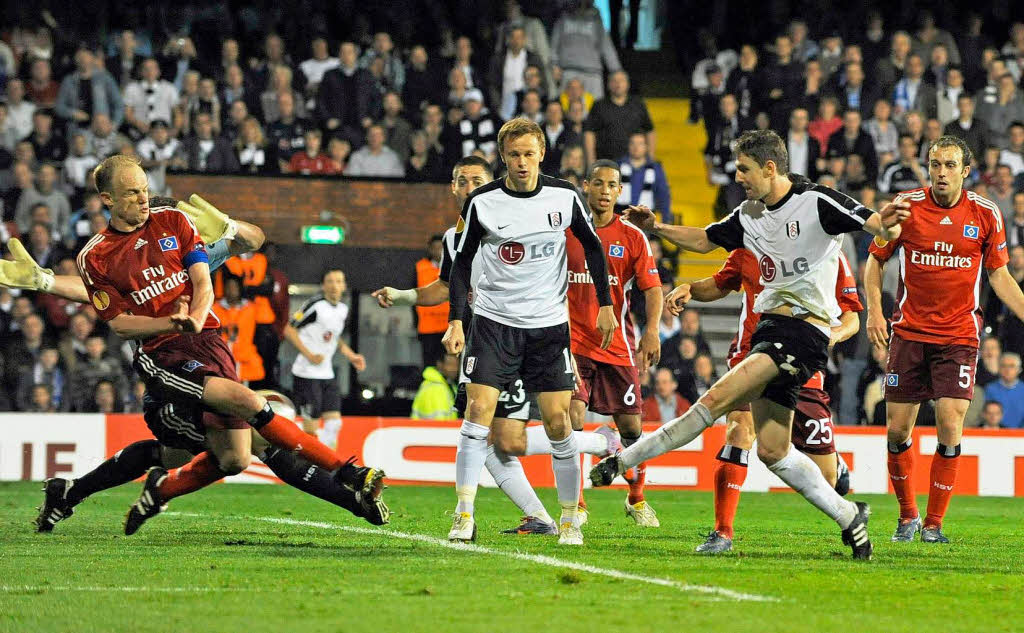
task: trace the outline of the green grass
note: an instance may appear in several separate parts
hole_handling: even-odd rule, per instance
[[[140,488],[133,483],[88,500],[51,535],[36,535],[29,526],[41,497],[39,483],[0,484],[0,631],[144,632],[231,631],[317,632],[392,631],[527,631],[544,627],[559,631],[787,631],[1020,631],[1024,624],[1024,499],[954,498],[946,530],[951,546],[888,543],[897,507],[892,497],[873,497],[875,561],[856,564],[839,540],[838,529],[794,494],[745,494],[741,502],[735,552],[716,559],[692,553],[713,520],[709,493],[649,493],[664,527],[642,531],[622,515],[622,491],[588,492],[591,515],[583,548],[560,548],[552,537],[504,537],[497,532],[515,522],[514,508],[495,490],[482,490],[478,501],[479,545],[500,552],[524,552],[693,585],[702,584],[779,599],[775,602],[751,602],[547,566],[494,553],[459,551],[437,544],[293,523],[300,520],[366,528],[341,510],[282,486],[220,486],[174,501],[171,515],[157,517],[130,539],[121,534],[121,518]],[[455,496],[448,488],[392,488],[386,493],[394,514],[389,530],[445,537]],[[541,496],[553,509],[554,492],[546,489]],[[275,523],[251,517],[277,517],[290,522]]]

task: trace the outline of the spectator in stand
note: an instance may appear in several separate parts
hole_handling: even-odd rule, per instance
[[[15,131],[14,135],[18,140],[26,138],[33,130],[33,116],[36,110],[36,104],[25,99],[25,90],[24,83],[19,79],[10,79],[7,84],[6,96],[9,124]]]
[[[47,346],[41,349],[38,359],[35,363],[19,368],[17,380],[16,401],[19,409],[25,411],[32,411],[34,403],[42,406],[43,402],[36,403],[34,387],[42,386],[48,389],[48,401],[53,410],[60,409],[66,396],[67,376],[59,365],[60,356],[56,348]]]
[[[405,173],[403,164],[397,153],[384,143],[386,136],[383,127],[375,124],[369,127],[366,137],[366,145],[353,153],[344,175],[353,176],[384,177],[404,177]]]
[[[44,338],[44,322],[38,315],[31,311],[20,320],[19,331],[13,334],[4,345],[3,358],[5,362],[4,379],[5,391],[10,394],[16,394],[17,379],[21,368],[34,366],[39,360],[42,350],[46,345]],[[11,316],[17,318],[14,309]],[[26,309],[31,310],[31,302]]]
[[[556,173],[563,153],[567,147],[575,145],[582,146],[582,137],[569,127],[564,120],[564,112],[560,101],[554,100],[547,104],[545,111],[545,119],[541,127],[545,133],[546,145],[546,151],[541,167],[543,173],[550,175]]]
[[[905,31],[896,31],[891,38],[890,51],[887,57],[879,59],[872,77],[883,93],[890,93],[899,79],[903,76],[911,50],[911,36]]]
[[[934,118],[937,114],[937,95],[935,86],[924,81],[925,66],[922,57],[916,54],[912,54],[907,57],[903,78],[896,83],[893,90],[894,115],[897,120],[902,119],[903,115],[910,111],[919,111],[927,118]]]
[[[474,53],[472,41],[469,37],[461,36],[456,40],[455,47],[455,57],[450,68],[460,70],[466,81],[466,89],[481,88],[483,84],[483,80],[482,71],[479,74],[473,63],[473,53]]]
[[[192,134],[192,121],[194,114],[200,110],[199,87],[201,76],[199,72],[194,70],[190,70],[185,73],[181,84],[179,100],[176,106],[173,122],[173,129],[178,130],[182,135]]]
[[[643,400],[642,411],[642,421],[647,422],[667,422],[680,416],[692,405],[678,393],[678,384],[671,370],[665,367],[656,370],[653,393]]]
[[[1019,354],[1024,353],[1024,323],[1008,310],[1004,310],[1000,326],[999,333],[1003,343],[1003,350]],[[1013,279],[1019,287],[1024,288],[1024,246],[1019,245],[1010,247],[1008,269]]]
[[[1012,201],[1012,216],[1006,218],[1005,223],[1005,231],[1008,245],[1010,249],[1019,246],[1024,246],[1024,192],[1015,192]]]
[[[990,144],[1004,148],[1008,143],[1008,133],[1010,124],[1015,121],[1024,121],[1024,103],[1017,88],[1016,81],[1011,73],[1007,72],[998,78],[998,91],[995,100],[991,102],[983,100],[978,106],[976,115],[986,126],[986,136]]]
[[[868,177],[874,180],[878,175],[878,169],[877,156],[870,135],[861,128],[861,116],[858,110],[847,110],[843,115],[843,127],[831,135],[828,143],[827,158],[846,157],[853,153],[859,155],[865,166]]]
[[[449,107],[461,107],[470,89],[464,73],[460,68],[452,68],[449,72],[447,81],[449,90],[447,97]]]
[[[880,192],[886,194],[896,194],[900,192],[927,186],[930,182],[926,166],[919,161],[916,145],[911,137],[907,135],[901,135],[899,139],[899,160],[887,165],[878,177],[877,187]]]
[[[151,195],[169,195],[170,189],[166,182],[166,169],[179,149],[180,143],[178,139],[170,137],[170,131],[166,120],[152,120],[149,125],[147,135],[137,144],[136,149],[140,159],[141,165],[146,172],[149,183]]]
[[[958,114],[956,119],[948,123],[944,129],[944,134],[955,136],[964,140],[976,158],[982,156],[985,148],[988,144],[985,127],[982,121],[975,117],[975,107],[973,98],[963,91],[956,99]]]
[[[155,58],[147,58],[141,64],[141,79],[126,86],[124,100],[124,117],[130,134],[138,140],[148,132],[149,126],[155,120],[168,121],[172,120],[174,107],[178,101],[178,92],[172,83],[160,78],[160,67]]]
[[[773,129],[780,129],[785,126],[789,107],[798,100],[800,87],[806,86],[804,65],[794,58],[792,39],[787,35],[781,35],[775,38],[774,58],[764,69],[765,84],[768,88],[767,98],[764,103],[764,109],[769,114]]]
[[[292,61],[287,53],[283,39],[277,33],[269,33],[264,39],[263,58],[250,60],[250,82],[258,93],[266,90],[272,78],[273,69],[277,66],[293,67]]]
[[[241,133],[241,128],[244,122],[250,115],[244,102],[245,101],[237,100],[229,106],[227,118],[222,124],[221,135],[233,145]]]
[[[583,148],[579,146],[570,146],[565,149],[562,155],[561,163],[559,167],[559,178],[567,179],[577,185],[581,184],[585,177],[586,166]],[[572,178],[566,178],[567,174],[572,174]]]
[[[27,235],[26,248],[41,268],[56,268],[58,263],[65,255],[59,241],[55,237],[54,230],[50,224],[38,221],[32,224]],[[49,210],[46,205],[40,203],[34,207],[33,211],[44,211],[49,215]]]
[[[235,142],[235,148],[241,172],[252,174],[266,174],[277,169],[268,155],[267,146],[262,127],[255,117],[249,116],[242,122],[241,131]]]
[[[719,106],[720,112],[718,122],[709,136],[704,152],[704,161],[707,179],[710,185],[719,187],[714,208],[717,217],[723,217],[742,201],[744,194],[742,186],[735,182],[736,166],[732,148],[733,143],[743,132],[752,128],[752,122],[739,118],[737,101],[734,95],[728,94],[722,96]]]
[[[964,86],[964,78],[962,70],[956,66],[952,66],[947,69],[944,83],[937,85],[937,117],[944,126],[959,118],[959,98],[962,96],[971,97]]]
[[[1020,174],[1024,173],[1024,122],[1019,121],[1015,121],[1009,125],[1008,134],[1008,144],[1001,152],[999,158],[999,163],[1010,166],[1013,175],[1016,179]]]
[[[927,10],[919,13],[920,27],[916,34],[916,43],[918,48],[926,58],[930,57],[934,47],[942,45],[948,52],[948,58],[952,63],[959,64],[961,60],[961,56],[955,40],[949,32],[937,28],[933,14]]]
[[[426,48],[422,45],[414,45],[410,51],[409,60],[405,72],[406,79],[402,95],[402,99],[405,110],[413,120],[414,125],[420,123],[421,113],[427,105],[434,103],[442,103],[445,97],[442,86],[443,78],[434,63],[430,60]]]
[[[865,83],[866,79],[862,66],[858,63],[848,63],[845,68],[845,81],[838,89],[834,95],[843,110],[850,109],[858,109],[865,118],[871,113],[881,95],[876,85]]]
[[[430,145],[426,132],[417,129],[410,137],[410,148],[411,152],[405,163],[405,176],[408,181],[415,182],[444,182],[446,177],[446,170],[436,149]]]
[[[542,69],[536,66],[528,65],[524,71],[523,76],[523,88],[516,92],[516,96],[517,110],[522,110],[523,106],[522,103],[526,94],[531,91],[536,92],[539,98],[541,109],[547,101],[547,96],[549,93],[543,81]]]
[[[553,79],[548,72],[551,62],[551,50],[546,28],[540,19],[524,15],[519,2],[515,0],[505,0],[504,4],[506,20],[499,25],[496,31],[494,52],[496,58],[502,57],[505,51],[509,35],[514,28],[522,28],[525,35],[525,48],[536,54],[542,63],[537,67],[540,74],[540,80],[543,87],[542,94],[555,94],[556,90]]]
[[[577,78],[581,80],[586,91],[594,95],[595,99],[600,99],[604,96],[603,71],[613,74],[621,70],[621,64],[610,38],[603,25],[600,15],[589,0],[581,0],[577,8],[562,14],[553,27],[551,38],[551,59],[553,78],[564,86],[569,79]],[[623,155],[625,149],[621,152],[598,156],[604,158]]]
[[[525,71],[528,66],[541,67],[543,63],[539,56],[526,48],[526,36],[525,29],[521,27],[512,27],[506,35],[506,44],[504,54],[493,57],[488,77],[490,89],[490,102],[494,104],[499,115],[506,120],[513,117],[517,109],[517,93],[525,88]]]
[[[702,325],[699,311],[693,308],[687,308],[680,314],[680,336],[691,337],[697,345],[698,353],[710,355],[711,351],[702,329]]]
[[[141,63],[141,59],[136,51],[137,43],[134,31],[126,29],[117,35],[117,52],[106,58],[105,66],[107,71],[120,86],[127,86],[138,77],[136,70]]]
[[[115,129],[121,125],[123,118],[123,103],[120,91],[113,77],[98,65],[94,54],[87,46],[80,46],[75,55],[75,71],[65,76],[62,82],[55,107],[57,115],[69,122],[68,134],[79,128],[88,127],[96,114],[106,115],[113,122]]]
[[[700,91],[695,91],[691,98],[690,122],[695,123],[703,121],[706,132],[710,135],[711,131],[720,122],[718,106],[722,98],[727,92],[724,73],[721,67],[717,65],[712,65],[707,68],[708,86]]]
[[[850,60],[844,61],[847,52],[844,50],[842,36],[836,32],[832,32],[822,40],[821,51],[818,58],[821,64],[822,70],[827,79],[831,79],[838,75],[844,64],[854,63],[861,64],[862,60],[857,49],[857,61]]]
[[[736,95],[739,106],[739,113],[741,117],[750,118],[756,115],[761,109],[761,99],[764,92],[757,48],[750,44],[745,44],[740,48],[739,61],[739,66],[730,72],[723,90],[719,94],[726,92]],[[692,114],[690,120],[694,120]]]
[[[328,143],[328,149],[327,153],[331,163],[329,173],[333,175],[339,175],[343,173],[347,167],[349,158],[351,153],[351,144],[344,138],[332,137]]]
[[[66,142],[63,136],[53,129],[53,117],[49,110],[36,110],[33,115],[33,128],[31,134],[25,139],[32,144],[36,158],[41,161],[62,162],[67,153]]]
[[[230,346],[232,354],[237,363],[239,379],[246,384],[250,381],[264,380],[265,372],[262,360],[254,344],[254,338],[256,323],[256,312],[254,306],[242,297],[241,281],[237,278],[229,277],[224,280],[224,297],[213,304],[212,310],[221,322],[221,336]]]
[[[566,111],[566,127],[581,139],[581,147],[582,145],[582,140],[585,130],[584,126],[586,118],[586,111],[583,102],[579,101],[572,101]]]
[[[789,129],[786,138],[790,172],[804,175],[815,182],[818,175],[818,162],[821,157],[817,141],[811,137],[808,131],[809,117],[807,109],[803,108],[794,108],[790,114]]]
[[[231,145],[224,138],[214,136],[214,130],[212,116],[205,112],[200,112],[195,117],[195,134],[187,138],[181,143],[177,155],[172,162],[172,166],[181,169],[213,173],[236,173],[239,169],[238,163]]]
[[[378,123],[386,130],[386,145],[396,152],[403,162],[408,158],[410,146],[410,139],[413,127],[402,115],[402,102],[398,92],[388,91],[383,95],[383,116]]]
[[[0,101],[0,152],[5,153],[5,157],[0,164],[0,169],[6,168],[13,159],[11,153],[22,137],[18,136],[9,118],[9,111],[6,102]]]
[[[224,86],[220,94],[222,103],[230,108],[236,100],[244,102],[248,112],[258,118],[262,118],[260,94],[256,93],[248,83],[240,66],[236,64],[227,68],[225,72]]]
[[[995,171],[995,180],[989,188],[987,197],[996,204],[1002,213],[1004,218],[1011,217],[1013,205],[1013,198],[1015,191],[1013,187],[1013,176],[1011,167],[1003,164],[998,164]]]
[[[478,89],[467,90],[464,106],[465,115],[458,124],[458,132],[461,137],[461,144],[462,156],[468,156],[476,150],[482,151],[485,159],[492,164],[497,158],[497,135],[502,123],[501,119],[491,113],[485,105],[482,92]]]
[[[428,420],[458,420],[458,412],[455,406],[456,400],[456,386],[459,374],[459,356],[445,353],[434,364],[426,366],[422,373],[423,381],[420,385],[414,397],[410,415],[411,419]]]
[[[328,134],[345,137],[354,146],[362,143],[365,129],[370,125],[377,110],[378,98],[372,75],[365,69],[357,66],[357,49],[353,42],[342,42],[339,48],[339,67],[325,73],[319,89],[316,108],[316,118]]]
[[[305,95],[311,98],[315,97],[319,86],[325,73],[338,67],[339,63],[338,58],[329,56],[328,41],[323,37],[315,37],[310,44],[311,57],[300,64],[299,68],[305,81]]]
[[[306,175],[321,175],[333,173],[333,166],[329,158],[321,152],[322,144],[322,133],[316,128],[305,131],[305,145],[304,149],[293,154],[289,163],[287,173]]]
[[[126,137],[118,133],[110,118],[104,114],[99,113],[93,116],[89,129],[85,131],[89,142],[90,152],[101,161],[109,156],[117,153],[120,146],[129,140]]]
[[[1002,423],[1004,416],[1003,406],[999,401],[989,400],[984,403],[980,417],[977,426],[982,429],[993,430],[1004,428]]]
[[[27,233],[30,226],[33,208],[40,203],[46,205],[51,211],[55,225],[61,232],[66,227],[71,214],[70,202],[67,196],[56,187],[57,183],[58,173],[55,167],[49,164],[43,164],[39,170],[34,187],[23,192],[18,201],[14,214],[14,218],[20,232]]]
[[[669,186],[662,164],[653,160],[647,155],[646,134],[637,132],[630,136],[628,155],[619,160],[622,190],[615,205],[620,206],[642,205],[652,209],[661,216],[662,222],[672,224],[671,199]]]
[[[221,43],[220,52],[220,57],[217,63],[207,70],[206,74],[214,79],[217,84],[225,84],[231,67],[240,65],[241,61],[240,56],[240,48],[238,40],[229,37],[224,39]]]
[[[827,153],[829,137],[843,127],[843,120],[838,115],[838,101],[832,97],[825,97],[819,103],[816,117],[808,126],[809,133],[819,144],[820,156],[824,157]]]
[[[296,116],[303,119],[306,114],[304,99],[300,93],[292,88],[293,74],[289,67],[280,65],[273,68],[270,81],[266,90],[262,93],[260,102],[264,122],[273,123],[281,116],[277,108],[278,95],[289,91],[293,96]]]
[[[53,390],[48,384],[39,384],[31,386],[31,399],[25,411],[31,413],[56,413],[58,410],[58,405],[54,397]]]
[[[670,369],[678,384],[677,392],[690,403],[697,401],[697,394],[694,363],[699,353],[695,340],[688,336],[677,335],[663,342],[662,348],[663,352],[660,366]]]
[[[699,397],[704,395],[708,390],[718,379],[718,377],[714,369],[714,364],[710,355],[706,353],[701,353],[694,360],[694,383],[696,392]]]
[[[1002,350],[999,338],[993,336],[989,336],[982,340],[980,347],[979,355],[975,378],[975,383],[976,387],[984,387],[999,378],[999,363]]]
[[[94,190],[85,192],[82,208],[71,215],[65,235],[65,246],[73,253],[77,253],[96,232],[94,228],[93,217],[98,215],[102,220],[102,226],[105,227],[110,215],[102,205],[98,193]]]
[[[1004,352],[1000,358],[999,369],[999,379],[988,384],[985,388],[985,400],[999,402],[1003,408],[1003,425],[1007,428],[1021,428],[1024,424],[1024,383],[1020,382],[1021,366],[1021,358],[1018,354],[1011,352]]]
[[[189,37],[172,38],[168,39],[161,53],[161,75],[171,81],[180,92],[184,92],[186,76],[190,73],[197,72],[198,65],[197,52],[194,44]]]
[[[305,148],[305,132],[315,127],[311,121],[297,117],[295,113],[294,96],[291,92],[278,93],[278,108],[281,118],[268,126],[268,146],[272,149],[271,154],[280,171],[287,172],[287,167],[292,156],[297,152]]]
[[[801,63],[805,63],[812,59],[817,59],[821,53],[821,49],[818,43],[808,37],[808,28],[806,23],[802,20],[793,20],[790,24],[787,33],[792,43],[794,59]]]
[[[516,117],[525,118],[539,125],[543,123],[545,116],[542,110],[542,101],[539,92],[531,89],[523,93],[520,103],[520,108],[516,113]]]
[[[37,59],[31,62],[29,82],[23,87],[30,102],[41,108],[53,108],[57,99],[60,85],[52,77],[52,68],[49,60]]]
[[[391,35],[386,32],[378,32],[374,34],[372,47],[365,51],[359,62],[360,67],[369,68],[375,59],[381,59],[383,63],[382,83],[384,90],[394,91],[400,95],[404,89],[405,79],[405,68],[400,58],[394,51],[394,45]]]
[[[71,138],[70,151],[62,166],[62,178],[67,192],[71,195],[79,195],[84,192],[88,175],[99,162],[98,158],[89,152],[88,140],[85,134],[77,131]]]
[[[579,103],[582,114],[581,119],[585,119],[593,106],[594,102],[594,95],[584,89],[583,82],[579,79],[571,79],[565,83],[565,87],[559,96],[559,101],[566,113],[570,112],[573,103]]]
[[[656,140],[654,127],[646,106],[641,97],[629,95],[629,78],[625,70],[611,73],[608,80],[609,96],[598,100],[595,104],[586,120],[584,138],[588,164],[603,158],[613,158],[625,155],[628,151],[628,139],[631,134],[641,132],[647,135],[648,152],[652,159],[656,157]]]
[[[123,409],[123,403],[114,382],[105,378],[95,383],[93,390],[91,402],[85,405],[80,411],[108,414],[121,413]]]

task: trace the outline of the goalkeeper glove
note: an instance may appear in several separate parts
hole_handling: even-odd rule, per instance
[[[0,259],[0,286],[48,292],[54,287],[54,274],[52,270],[40,268],[18,238],[11,238],[8,243],[9,249],[14,258],[13,260]]]
[[[188,202],[179,201],[175,207],[189,215],[198,230],[203,241],[209,244],[225,239],[232,239],[237,234],[238,228],[237,222],[198,195],[192,193]]]

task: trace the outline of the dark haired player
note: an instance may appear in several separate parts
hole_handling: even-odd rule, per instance
[[[744,246],[756,256],[765,288],[755,301],[754,311],[762,315],[751,341],[750,354],[705,392],[688,411],[617,455],[604,459],[590,471],[594,485],[606,485],[631,467],[693,441],[720,416],[751,402],[760,459],[781,479],[841,526],[843,542],[851,546],[854,558],[869,559],[873,549],[866,529],[870,510],[866,503],[846,501],[829,485],[814,462],[791,446],[791,425],[801,386],[816,372],[824,370],[840,312],[834,292],[843,234],[861,229],[890,240],[900,235],[899,225],[908,215],[905,203],[889,203],[877,214],[847,196],[801,177],[788,176],[788,156],[784,141],[772,131],[745,132],[736,142],[737,183],[744,188],[747,199],[726,218],[703,229],[659,224],[649,210],[631,209],[628,217],[642,228],[653,230],[688,250],[707,253],[721,246],[731,251]]]
[[[900,506],[900,517],[891,541],[910,542],[919,530],[924,543],[949,543],[941,528],[956,480],[964,418],[973,395],[979,342],[983,328],[981,312],[981,273],[984,268],[993,291],[1018,318],[1024,317],[1024,294],[1007,269],[1007,247],[1002,215],[994,203],[962,186],[970,171],[971,151],[963,140],[953,136],[942,136],[931,145],[928,155],[928,168],[932,186],[901,192],[896,199],[910,206],[911,214],[899,236],[887,242],[877,239],[872,243],[864,274],[868,308],[867,332],[872,344],[889,347],[885,384],[889,475]],[[931,461],[929,494],[926,517],[922,523],[914,495],[914,454],[911,436],[921,401],[935,400],[937,447]],[[882,266],[895,256],[901,279],[890,340],[881,307]]]

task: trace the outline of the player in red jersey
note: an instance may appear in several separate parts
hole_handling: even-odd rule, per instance
[[[731,252],[723,267],[711,277],[676,287],[665,299],[672,313],[678,315],[689,301],[711,302],[724,297],[733,291],[743,291],[739,329],[731,345],[727,364],[730,369],[739,364],[750,351],[752,337],[761,316],[753,311],[754,300],[763,289],[760,267],[756,258],[748,249],[741,248]],[[733,523],[736,514],[741,488],[747,476],[748,456],[754,441],[754,423],[750,408],[746,405],[727,414],[726,442],[716,457],[719,463],[715,471],[715,528],[697,548],[697,552],[713,554],[731,550],[734,536]],[[820,469],[826,480],[843,495],[849,490],[848,481],[840,483],[840,468],[845,469],[835,448],[834,433],[828,395],[824,390],[824,375],[820,371],[815,373],[801,389],[795,410],[791,436],[794,447],[808,456]],[[858,314],[863,308],[857,293],[856,281],[844,255],[840,252],[840,264],[835,286],[836,298],[841,310],[840,325],[832,328],[832,344],[847,340],[859,331]]]
[[[867,334],[873,344],[889,347],[885,388],[889,477],[900,504],[900,517],[892,541],[910,542],[919,530],[923,542],[948,543],[940,528],[955,484],[964,418],[973,395],[978,346],[982,327],[980,292],[982,268],[987,271],[989,283],[1001,300],[1020,318],[1024,318],[1024,296],[1007,269],[1007,245],[1001,213],[994,203],[975,193],[963,190],[963,181],[970,171],[971,151],[959,137],[943,136],[930,145],[928,165],[932,186],[900,193],[896,200],[910,202],[911,215],[898,238],[889,242],[873,241],[864,271],[868,307]],[[927,514],[922,523],[915,500],[913,479],[914,457],[911,434],[921,401],[935,400],[938,447],[932,459]],[[899,265],[900,281],[890,340],[881,307],[882,265],[895,256]]]
[[[205,245],[190,218],[175,207],[150,210],[147,179],[135,158],[117,155],[104,160],[94,171],[96,186],[111,214],[110,225],[91,239],[78,255],[77,264],[91,301],[101,318],[122,338],[138,340],[134,364],[152,397],[187,408],[202,406],[207,412],[193,419],[166,419],[170,435],[180,435],[182,425],[191,425],[192,434],[203,438],[208,449],[184,466],[168,474],[162,467],[149,470],[142,494],[126,516],[125,534],[133,534],[147,519],[160,513],[169,499],[192,492],[249,466],[251,446],[249,424],[273,445],[297,452],[327,470],[342,469],[343,461],[326,446],[301,432],[288,418],[276,415],[264,397],[239,384],[230,350],[217,333],[218,319],[210,312],[213,296]],[[351,469],[366,494],[379,493],[382,474],[372,469]]]

